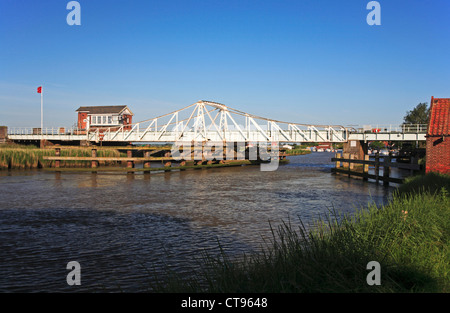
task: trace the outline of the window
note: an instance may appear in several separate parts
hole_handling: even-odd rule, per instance
[[[106,116],[103,116],[103,124],[106,124]]]
[[[92,119],[92,124],[96,124],[97,123],[96,120],[96,116],[93,116]]]
[[[108,116],[108,124],[112,124],[112,117],[110,116]]]

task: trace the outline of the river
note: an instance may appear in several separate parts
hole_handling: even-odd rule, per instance
[[[232,256],[257,250],[265,240],[271,236],[270,226],[274,227],[289,219],[294,226],[300,217],[305,224],[329,213],[331,207],[341,213],[351,213],[373,201],[379,205],[386,203],[395,188],[337,175],[330,174],[332,153],[323,152],[289,157],[290,163],[272,172],[261,172],[259,166],[248,166],[150,174],[78,173],[57,173],[39,170],[0,172],[0,292],[118,292],[148,292],[153,273],[163,274],[166,266],[183,275],[190,273],[198,266],[198,257],[206,252],[212,255],[219,253],[218,242]],[[77,261],[81,267],[81,286],[69,286],[66,281],[69,271],[66,267],[69,261]]]

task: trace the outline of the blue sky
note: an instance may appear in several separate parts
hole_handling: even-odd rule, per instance
[[[379,0],[381,7],[381,26],[369,26],[366,22],[368,0],[331,1],[305,0],[286,1],[214,0],[103,1],[97,0],[79,0],[81,7],[81,26],[69,26],[66,22],[68,0],[30,1],[0,0],[0,125],[40,127],[40,96],[35,92],[38,86],[44,86],[45,127],[70,126],[76,122],[76,110],[79,106],[127,104],[135,114],[134,121],[143,120],[176,110],[202,99],[220,102],[243,111],[284,121],[303,123],[354,125],[401,123],[405,112],[421,102],[430,102],[431,96],[450,98],[450,0]]]

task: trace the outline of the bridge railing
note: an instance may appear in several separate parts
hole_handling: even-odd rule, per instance
[[[47,127],[42,129],[42,132],[40,127],[36,128],[32,127],[8,127],[8,135],[77,135],[86,134],[86,130],[81,129],[72,127],[71,128],[61,127]]]
[[[426,133],[428,125],[426,124],[402,124],[398,125],[392,124],[371,124],[373,125],[352,126],[353,130],[358,133]]]

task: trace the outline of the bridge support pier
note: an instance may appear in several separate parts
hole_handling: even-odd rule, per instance
[[[344,143],[343,149],[343,153],[348,153],[351,155],[356,156],[356,159],[361,160],[363,160],[365,155],[367,155],[368,151],[368,142],[366,142],[358,140],[348,140],[350,141]]]

